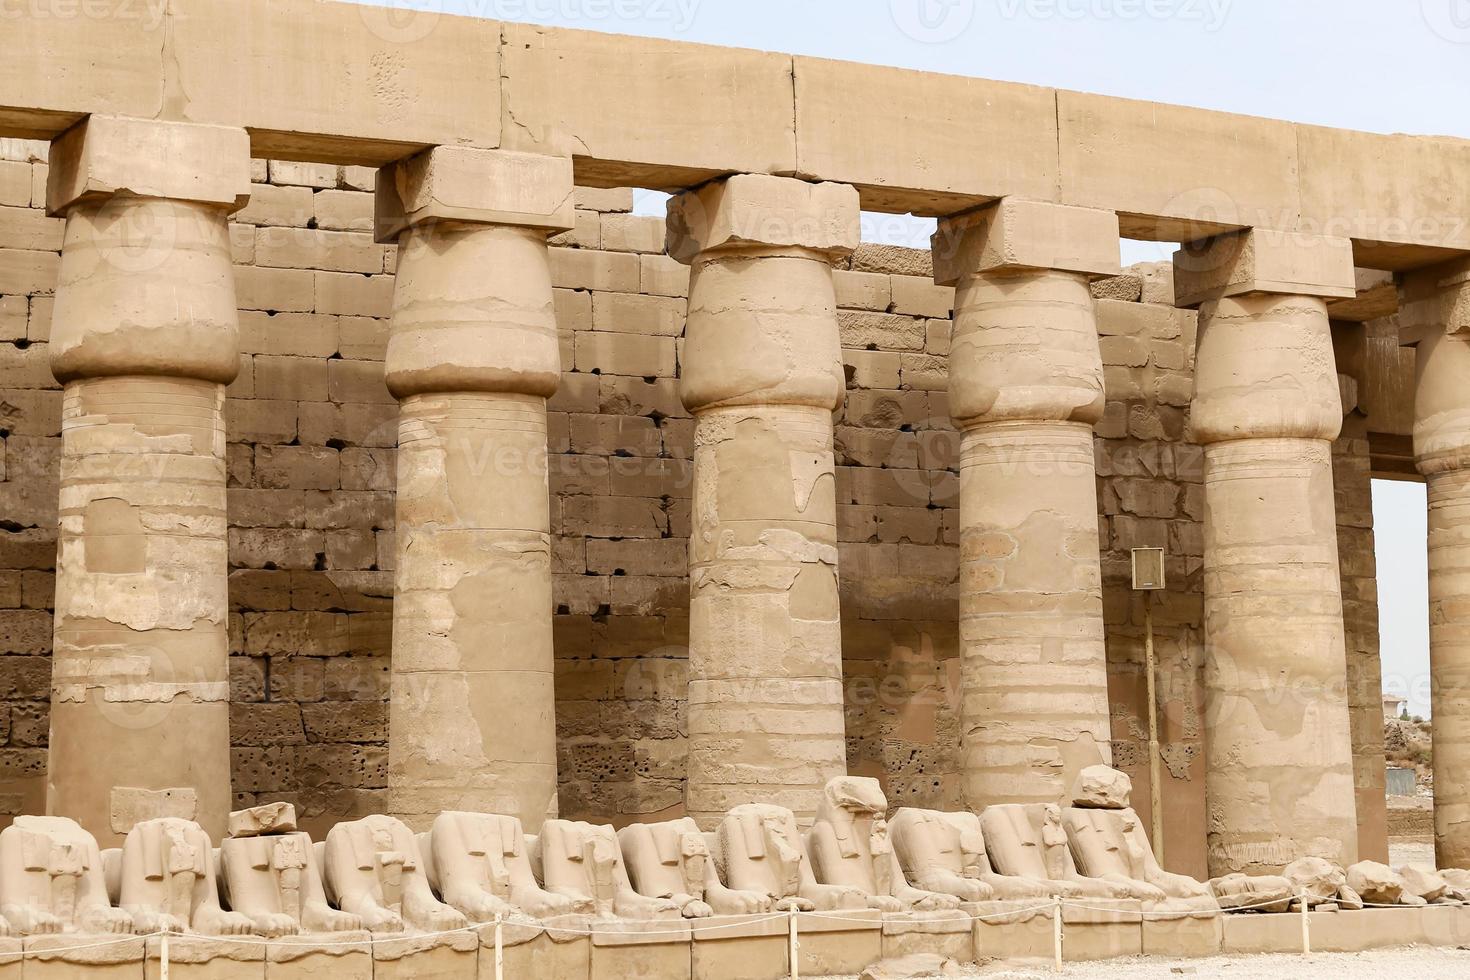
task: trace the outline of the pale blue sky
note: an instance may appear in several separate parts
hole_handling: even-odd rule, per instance
[[[1371,131],[1470,136],[1470,0],[365,0],[384,5],[805,54],[947,73],[1002,79]],[[1415,483],[1375,485],[1385,686],[1410,697],[1413,712],[1428,714],[1427,604],[1425,582],[1423,489]],[[865,236],[923,245],[924,225],[872,218]],[[1124,249],[1125,262],[1165,257],[1163,246],[1132,242]],[[654,213],[660,201],[652,196],[640,201],[640,210]]]

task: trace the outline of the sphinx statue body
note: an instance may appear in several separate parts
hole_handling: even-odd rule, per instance
[[[899,863],[908,881],[920,888],[952,895],[964,901],[1019,900],[1048,897],[1056,891],[1048,880],[997,874],[988,856],[979,816],[966,812],[944,812],[900,807],[889,823],[889,831]]]
[[[101,854],[94,838],[73,820],[63,817],[20,816],[0,833],[0,911],[11,929],[24,935],[53,934],[76,931],[92,933],[131,933],[134,929],[133,916],[111,904],[104,874]]]
[[[120,877],[120,906],[133,917],[134,930],[142,935],[159,931],[180,932],[192,931],[206,935],[244,935],[254,932],[254,920],[237,912],[225,912],[221,905],[212,844],[207,834],[196,822],[175,818],[162,818],[136,823],[126,836],[122,851]]]
[[[822,884],[850,886],[866,895],[868,906],[887,912],[910,911],[940,911],[958,908],[959,898],[945,892],[914,887],[906,877],[894,849],[886,817],[887,801],[877,779],[843,775],[827,782],[814,824],[805,837],[815,879]]]
[[[729,888],[719,879],[709,841],[691,817],[651,824],[632,824],[619,831],[617,835],[630,880],[635,890],[644,896],[670,900],[678,904],[685,918],[696,918],[713,914],[734,915],[770,912],[774,903],[770,895],[756,891],[741,891]]]
[[[999,875],[1043,883],[1048,895],[1070,898],[1125,899],[1133,897],[1136,889],[1119,883],[1083,876],[1076,866],[1064,825],[1061,807],[1055,804],[1001,804],[988,807],[979,815],[990,863]]]
[[[719,825],[716,835],[715,859],[724,883],[733,889],[767,895],[777,911],[830,911],[869,908],[868,898],[861,890],[847,885],[818,883],[806,854],[803,841],[794,816],[789,809],[771,804],[742,804],[729,811]]]
[[[549,820],[543,824],[540,835],[531,841],[532,868],[538,869],[546,891],[571,901],[571,911],[603,918],[646,920],[682,917],[682,908],[671,898],[649,897],[634,890],[622,858],[617,835],[611,826],[563,820]]]
[[[362,929],[362,917],[333,909],[328,902],[315,848],[308,834],[297,829],[295,806],[280,801],[233,812],[229,816],[228,835],[220,846],[220,872],[231,909],[251,919],[254,933],[273,938],[307,932],[336,932]]]
[[[373,932],[399,932],[410,926],[430,932],[462,928],[468,924],[463,914],[434,897],[415,836],[405,824],[393,817],[376,815],[335,825],[326,837],[324,853],[325,881],[328,897],[335,899],[340,910],[359,916],[364,927]]]
[[[547,891],[537,882],[531,864],[530,853],[520,819],[510,816],[450,811],[435,817],[424,851],[430,883],[446,903],[474,921],[492,921],[496,915],[508,916],[518,911],[539,918],[573,912],[575,899]]]
[[[1188,912],[1219,911],[1219,906],[1208,886],[1184,875],[1169,873],[1159,866],[1135,811],[1130,807],[1131,781],[1126,774],[1106,766],[1092,766],[1081,771],[1073,792],[1074,806],[1064,809],[1063,822],[1077,869],[1084,876],[1109,883],[1126,892],[1120,896],[1144,901],[1146,910]]]

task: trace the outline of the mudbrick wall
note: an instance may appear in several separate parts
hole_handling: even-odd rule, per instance
[[[384,809],[396,408],[381,379],[395,252],[371,240],[372,170],[256,160],[252,201],[233,224],[243,355],[228,403],[233,789],[239,805],[288,798],[317,834],[335,820]],[[553,241],[564,375],[550,409],[552,519],[555,536],[557,693],[562,815],[624,822],[679,812],[682,794],[690,470],[693,424],[676,396],[688,271],[663,255],[663,220],[631,214],[632,191],[579,190],[577,228]],[[927,252],[867,245],[836,276],[849,393],[836,429],[849,766],[854,773],[884,777],[891,804],[957,807],[957,435],[947,420],[946,369],[952,291],[933,285]],[[1187,441],[1195,314],[1175,310],[1165,270],[1145,266],[1097,286],[1109,407],[1096,439],[1115,760],[1134,777],[1142,812],[1148,795],[1142,600],[1129,589],[1129,548],[1167,547],[1169,589],[1151,600],[1162,680],[1167,864],[1189,874],[1204,874],[1200,450]],[[43,807],[60,397],[49,372],[46,349],[62,222],[44,217],[45,146],[0,140],[0,817]],[[1365,442],[1361,433],[1339,445],[1339,472],[1361,477],[1340,493],[1351,646],[1377,643]]]

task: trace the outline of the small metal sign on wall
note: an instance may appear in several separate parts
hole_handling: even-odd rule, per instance
[[[1164,548],[1136,548],[1131,550],[1133,589],[1141,591],[1153,591],[1162,590],[1166,587],[1165,578]]]

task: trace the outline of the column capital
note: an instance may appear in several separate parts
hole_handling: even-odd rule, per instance
[[[1413,347],[1432,336],[1440,334],[1470,338],[1470,257],[1402,273],[1400,282],[1399,327],[1400,344]]]
[[[1001,274],[1050,270],[1079,273],[1095,279],[1120,274],[1119,223],[1114,212],[1007,197],[978,210],[942,219],[931,241],[936,284],[956,286],[963,277],[985,273]]]
[[[1312,296],[1327,299],[1356,297],[1356,278],[1351,240],[1347,239],[1257,228],[1240,230],[1183,246],[1173,257],[1176,303],[1180,307],[1198,306],[1209,301],[1251,293]]]
[[[383,244],[396,243],[402,231],[422,223],[438,221],[519,226],[557,233],[574,227],[573,172],[571,157],[511,151],[438,146],[380,168],[376,185],[375,240]]]
[[[232,213],[247,204],[250,192],[250,146],[248,133],[242,128],[98,115],[91,115],[52,142],[45,209],[51,216],[64,216],[74,205],[122,194],[219,206]]]
[[[679,262],[690,265],[701,252],[742,247],[791,248],[822,252],[832,258],[848,255],[856,249],[860,239],[860,204],[857,189],[841,183],[812,183],[794,178],[744,174],[717,180],[674,196],[668,204],[667,253]]]

